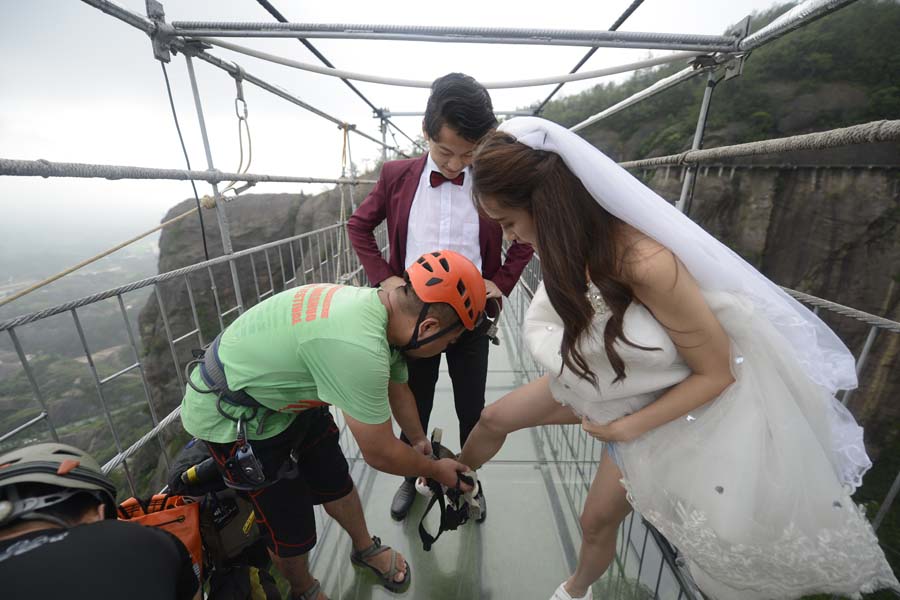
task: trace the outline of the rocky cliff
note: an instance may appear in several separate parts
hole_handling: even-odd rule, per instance
[[[900,169],[786,169],[736,168],[733,175],[730,169],[703,171],[698,176],[691,213],[694,219],[778,284],[894,320],[900,320],[900,194]],[[851,409],[863,423],[875,451],[896,439],[900,408],[893,400],[900,392],[900,376],[897,371],[900,335],[884,332],[877,338],[860,379],[862,386],[852,397]],[[861,351],[869,326],[824,310],[819,315],[833,327],[856,355]],[[664,169],[654,172],[647,182],[668,200],[678,199],[682,187],[677,171],[671,171],[667,180]]]

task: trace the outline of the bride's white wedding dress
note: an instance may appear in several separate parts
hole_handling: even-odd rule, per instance
[[[860,507],[850,498],[869,463],[862,442],[862,431],[850,414],[830,393],[807,377],[784,338],[750,302],[735,293],[707,290],[703,295],[732,341],[732,369],[736,381],[715,399],[687,415],[644,434],[632,442],[616,444],[617,461],[623,470],[622,482],[632,505],[683,554],[696,582],[707,596],[723,600],[793,598],[817,592],[853,595],[887,587],[900,588]],[[552,308],[542,283],[525,317],[525,338],[532,353],[551,375],[551,390],[557,400],[596,422],[607,422],[639,410],[690,373],[665,331],[644,307],[634,302],[625,312],[624,333],[633,343],[660,349],[649,352],[618,343],[616,348],[626,365],[626,380],[616,383],[601,340],[607,317],[601,300],[590,332],[580,347],[601,385],[596,387],[560,367],[561,318]]]

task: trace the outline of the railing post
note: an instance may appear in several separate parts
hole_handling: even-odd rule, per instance
[[[31,387],[34,397],[40,405],[43,413],[49,414],[48,407],[38,385],[35,377],[28,362],[27,357],[19,341],[14,328],[10,328],[8,332],[27,378]],[[48,428],[52,438],[56,442],[60,441],[58,434],[51,419],[48,417],[46,420]]]
[[[214,166],[197,83],[191,57],[185,53],[186,62],[194,99],[209,171],[214,171]],[[223,252],[227,255],[233,254],[233,250],[230,237],[230,229],[224,205],[220,201],[224,201],[219,192],[217,183],[211,183],[216,204],[216,213],[223,245]],[[234,261],[228,261],[232,277],[235,295],[239,313],[243,313],[243,303],[237,271]]]
[[[691,150],[697,150],[701,148],[707,119],[712,92],[716,84],[714,77],[716,71],[709,71],[707,78],[707,83],[704,93],[693,140]],[[692,200],[697,168],[696,166],[688,166],[684,178],[680,196],[676,206],[683,213],[688,214]]]
[[[856,364],[856,372],[857,376],[861,375],[862,371],[866,364],[870,352],[876,338],[879,329],[873,325],[870,328]],[[847,389],[840,400],[844,406],[848,405],[849,401],[853,394],[854,390],[852,389]]]

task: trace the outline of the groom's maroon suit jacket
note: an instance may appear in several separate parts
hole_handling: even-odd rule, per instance
[[[348,226],[350,240],[359,257],[370,283],[376,285],[391,275],[402,276],[405,269],[405,257],[409,214],[421,176],[427,161],[427,155],[417,158],[384,163],[379,179],[372,191],[349,219]],[[496,222],[480,217],[479,239],[481,251],[483,277],[494,282],[504,295],[509,295],[524,268],[532,257],[533,250],[529,245],[513,243],[509,247],[505,261],[501,262],[502,229]],[[387,222],[389,250],[389,261],[383,259],[374,236],[374,230],[385,218]]]

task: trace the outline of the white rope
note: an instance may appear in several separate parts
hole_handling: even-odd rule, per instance
[[[147,442],[155,437],[165,428],[175,420],[180,417],[181,406],[178,406],[153,428],[127,449],[119,453],[102,466],[102,473],[108,474],[131,457],[144,446]]]
[[[320,66],[293,60],[249,48],[214,38],[197,38],[197,40],[260,59],[299,69],[333,77],[386,85],[420,88],[431,88],[432,81],[416,80],[378,76]],[[577,73],[533,79],[493,82],[480,82],[484,87],[490,89],[499,89],[529,87],[578,81],[601,77],[674,62],[685,61],[705,54],[701,52],[677,52],[663,56],[607,68]]]
[[[345,179],[348,158],[349,136],[348,127],[343,127],[343,142],[341,160],[341,179]],[[343,231],[339,231],[337,238],[336,275],[336,283],[338,283],[342,275],[341,266],[341,262],[343,250],[343,240],[344,238]],[[340,193],[340,208],[339,223],[343,225],[346,221],[345,184],[338,185]]]
[[[694,165],[741,157],[754,156],[800,150],[820,150],[849,145],[900,141],[900,120],[881,120],[862,124],[820,132],[759,141],[699,150],[690,150],[677,154],[623,162],[619,163],[623,168],[648,168],[662,166]]]

